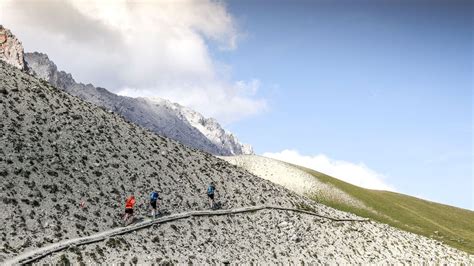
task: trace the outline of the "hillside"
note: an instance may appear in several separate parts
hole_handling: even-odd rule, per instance
[[[219,188],[220,200],[225,208],[254,205],[261,202],[283,205],[293,205],[293,201],[309,201],[262,180],[257,180],[250,175],[208,154],[189,148],[169,139],[160,137],[94,105],[87,103],[24,73],[0,61],[1,65],[0,112],[2,116],[0,143],[1,208],[0,222],[9,230],[2,230],[1,256],[12,255],[22,250],[70,237],[87,235],[108,228],[115,227],[120,220],[125,196],[134,193],[138,196],[139,215],[143,215],[148,194],[152,189],[158,189],[163,194],[163,203],[171,212],[208,207],[204,192],[209,181],[214,180]],[[78,208],[81,200],[86,201],[86,208]]]
[[[47,81],[54,86],[82,99],[122,115],[127,120],[152,131],[160,135],[168,137],[188,146],[216,155],[229,155],[250,154],[254,153],[250,145],[241,144],[233,134],[226,131],[214,119],[205,117],[195,111],[159,98],[135,98],[117,95],[104,88],[96,87],[91,84],[85,84],[76,82],[71,74],[59,70],[53,61],[45,54],[35,52],[24,54],[26,65],[30,72],[38,77]]]
[[[428,201],[398,193],[361,188],[313,170],[272,159],[258,156],[235,156],[222,158],[258,176],[284,186],[300,194],[305,195],[319,202],[331,207],[382,222],[401,229],[435,239],[454,247],[474,254],[474,212]]]
[[[157,189],[163,197],[161,207],[173,215],[193,210],[207,209],[206,184],[212,180],[217,184],[218,200],[224,209],[262,205],[268,205],[304,209],[332,218],[356,218],[356,216],[324,206],[229,164],[215,157],[162,137],[128,122],[118,115],[88,103],[0,61],[0,111],[2,118],[0,125],[0,222],[3,226],[0,236],[0,262],[59,241],[90,235],[120,227],[124,198],[132,193],[137,196],[136,216],[144,220],[149,212],[147,202],[149,191]],[[301,213],[272,210],[264,210],[255,212],[209,217],[192,217],[110,238],[105,241],[65,250],[43,258],[38,263],[142,263],[249,263],[253,262],[268,263],[320,263],[473,262],[466,254],[429,239],[401,231],[389,226],[374,222],[338,222]],[[85,207],[80,207],[80,201],[85,201]]]
[[[357,218],[351,214],[342,212],[315,202],[247,172],[208,154],[187,147],[167,138],[160,137],[125,120],[121,117],[66,93],[5,63],[0,62],[0,112],[2,119],[0,126],[0,222],[3,226],[0,245],[0,261],[64,240],[94,234],[119,227],[125,197],[133,192],[137,197],[136,216],[142,219],[148,215],[147,202],[149,191],[157,189],[163,197],[162,207],[174,215],[188,211],[206,209],[208,204],[205,194],[206,184],[212,180],[217,184],[218,200],[224,209],[262,205],[280,206],[310,210],[320,215],[336,218]],[[110,238],[105,241],[69,249],[41,259],[38,263],[140,263],[226,263],[276,262],[297,263],[370,263],[473,262],[466,254],[429,239],[405,232],[377,222],[338,222],[302,213],[273,210],[264,210],[255,212],[209,217],[202,216],[184,219]],[[80,207],[80,201],[85,201],[85,207]]]

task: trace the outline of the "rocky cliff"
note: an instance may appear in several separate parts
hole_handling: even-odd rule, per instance
[[[20,41],[12,34],[10,30],[7,29],[0,25],[0,59],[20,69],[25,69],[24,56],[24,52],[23,47]]]

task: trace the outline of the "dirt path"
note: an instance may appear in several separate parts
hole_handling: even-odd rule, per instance
[[[289,208],[274,206],[258,206],[221,210],[206,210],[185,212],[150,220],[145,221],[125,227],[116,228],[101,232],[90,236],[66,240],[59,242],[34,250],[23,253],[4,262],[5,265],[13,265],[31,263],[56,252],[72,247],[84,245],[102,241],[114,236],[126,234],[132,232],[158,224],[164,223],[196,216],[204,216],[227,215],[241,213],[258,211],[268,209],[288,211],[303,213],[337,222],[365,222],[369,219],[341,219],[320,215],[316,213],[298,209]]]

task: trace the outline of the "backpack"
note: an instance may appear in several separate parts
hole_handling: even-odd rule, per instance
[[[150,200],[153,201],[157,201],[158,197],[158,193],[155,191],[151,193],[150,196]]]
[[[207,190],[207,194],[210,195],[214,194],[215,188],[215,187],[210,185]]]

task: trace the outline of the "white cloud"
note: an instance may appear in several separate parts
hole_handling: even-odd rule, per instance
[[[0,0],[0,21],[22,40],[26,50],[46,52],[59,68],[72,73],[77,80],[107,88],[113,91],[135,96],[157,96],[178,102],[201,112],[227,122],[260,112],[266,108],[266,101],[256,96],[259,85],[259,80],[243,81],[233,81],[227,71],[231,68],[211,58],[208,43],[215,42],[221,50],[236,50],[240,33],[234,19],[222,1],[202,0],[190,0],[170,1],[166,0],[148,1],[106,0],[46,0],[40,1],[18,0]]]
[[[345,161],[335,160],[330,158],[323,154],[321,154],[314,156],[309,156],[301,155],[297,150],[285,150],[275,153],[264,153],[263,156],[302,166],[318,171],[337,178],[346,182],[362,187],[372,189],[395,191],[395,188],[385,182],[385,176],[369,168],[364,163],[359,163],[357,164]]]
[[[205,90],[193,84],[188,84],[181,87],[177,87],[172,90],[163,91],[160,96],[173,102],[175,101],[185,106],[206,106],[207,112],[219,114],[220,120],[226,123],[231,122],[235,119],[235,110],[239,110],[239,115],[244,116],[249,116],[259,112],[268,108],[265,100],[259,99],[253,99],[245,96],[253,96],[258,88],[260,82],[257,80],[253,80],[248,83],[240,81],[232,85],[228,85],[222,90],[223,86],[209,84]],[[155,96],[152,89],[148,90],[138,90],[130,88],[124,88],[117,93],[126,96],[135,97],[142,96],[147,97],[151,97]],[[216,105],[215,102],[223,103],[225,109],[220,105]]]
[[[256,79],[252,79],[251,81],[247,82],[242,80],[235,83],[236,89],[237,87],[237,92],[239,92],[243,94],[243,95],[254,96],[257,92],[261,85],[261,84],[260,80]]]

